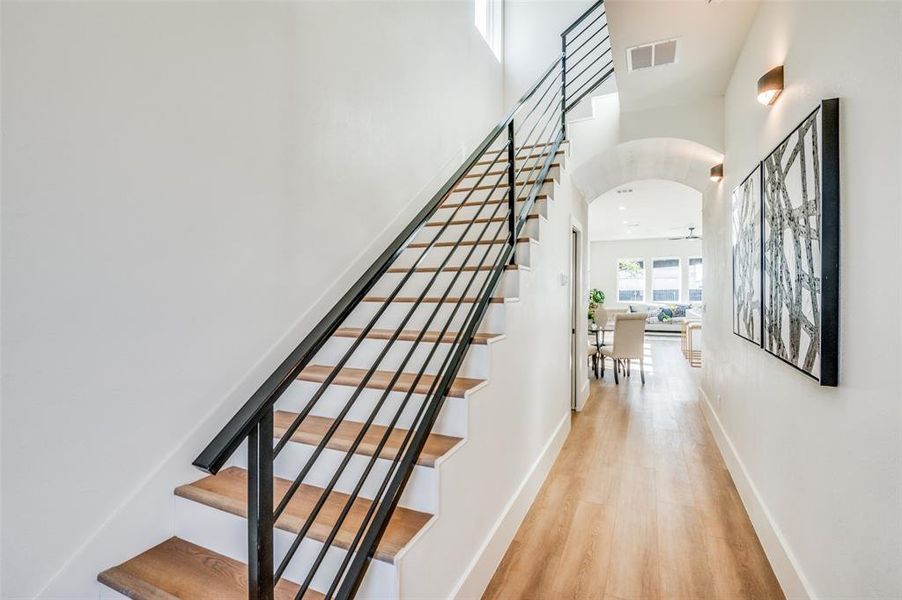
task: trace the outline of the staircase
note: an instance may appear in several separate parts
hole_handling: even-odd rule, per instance
[[[562,34],[562,53],[417,216],[227,424],[193,463],[208,475],[175,489],[177,535],[98,575],[109,597],[202,599],[359,597],[390,598],[419,596],[430,589],[430,569],[440,570],[446,550],[456,543],[456,525],[472,509],[467,500],[467,467],[474,461],[490,461],[492,456],[475,454],[489,433],[475,418],[488,400],[493,353],[505,351],[507,311],[527,285],[566,165],[566,114],[614,72],[603,3],[597,2]]]

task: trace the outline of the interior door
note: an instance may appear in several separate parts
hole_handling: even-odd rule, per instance
[[[570,321],[571,335],[571,409],[575,410],[577,406],[577,396],[579,392],[579,361],[584,359],[585,351],[579,343],[581,338],[579,330],[580,318],[580,294],[579,275],[580,271],[579,258],[579,232],[573,228],[571,232],[570,291],[571,317]]]

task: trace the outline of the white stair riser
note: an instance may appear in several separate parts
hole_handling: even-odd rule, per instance
[[[436,373],[446,357],[451,345],[421,342],[414,347],[414,342],[396,340],[376,367],[380,370],[397,371],[404,362],[403,371],[409,373],[423,370],[427,373]],[[376,360],[386,347],[388,340],[378,340],[367,338],[362,341],[347,360],[344,366],[367,369],[376,364]],[[487,346],[480,344],[474,344],[469,348],[460,372],[460,376],[487,379],[489,367]],[[332,337],[313,359],[315,364],[336,365],[352,347],[357,339]],[[428,364],[422,369],[428,357]]]
[[[247,562],[247,521],[243,518],[184,498],[176,497],[176,529],[178,537],[213,551],[243,562]],[[396,566],[382,561],[372,560],[356,597],[361,598],[398,598]],[[302,582],[323,545],[313,539],[304,539],[285,573],[285,579],[297,582]],[[328,551],[312,583],[312,588],[326,592],[346,554],[346,550],[333,546]],[[274,529],[274,565],[278,565],[295,538],[294,534],[278,529]]]
[[[436,469],[417,464],[399,501],[402,506],[429,513],[436,513]],[[315,449],[316,445],[291,442],[280,452],[274,463],[274,475],[291,481],[298,476]],[[304,479],[304,483],[324,488],[329,484],[346,455],[345,451],[326,448],[322,452]],[[352,493],[370,462],[371,456],[355,454],[344,468],[334,487],[336,491],[348,494]],[[389,471],[392,460],[377,458],[370,471],[365,484],[360,490],[359,495],[366,498],[374,498]],[[246,442],[235,453],[229,464],[246,468],[247,464]]]
[[[501,204],[501,208],[497,211],[495,210],[498,204],[475,205],[459,206],[451,206],[439,208],[430,220],[442,222],[449,220],[461,220],[478,218],[504,217],[507,213],[507,202]],[[536,200],[530,214],[538,214],[547,219],[548,209],[547,205],[548,199],[543,197]],[[519,215],[523,208],[525,199],[517,202],[517,214]]]
[[[473,310],[473,303],[462,303],[456,310],[454,305],[441,302],[438,312],[434,311],[438,303],[421,303],[414,311],[412,316],[407,319],[412,303],[395,302],[388,305],[377,321],[375,327],[389,329],[396,328],[406,319],[405,329],[423,329],[431,318],[433,323],[441,323],[443,327],[453,311],[454,316],[449,325],[449,330],[458,331],[465,319]],[[365,327],[383,306],[380,302],[361,302],[352,312],[342,325],[346,327]],[[477,329],[481,332],[504,333],[504,303],[490,303],[487,308],[485,318]]]
[[[418,297],[425,289],[428,296],[439,296],[443,294],[450,288],[450,296],[473,295],[480,289],[491,272],[487,270],[470,271],[413,272],[404,282],[398,294],[400,296],[413,296]],[[495,291],[495,297],[518,298],[520,273],[514,270],[505,270],[501,276],[500,282]],[[385,297],[396,291],[407,275],[403,273],[385,273],[375,285],[369,294]]]
[[[475,223],[469,226],[465,225],[448,225],[444,230],[442,226],[422,227],[414,240],[419,243],[426,243],[437,239],[442,242],[456,242],[462,239],[466,241],[481,240],[487,240],[505,236],[509,230],[507,220],[495,222],[485,223]],[[539,239],[538,224],[537,219],[529,219],[520,233],[521,236],[527,236]],[[433,219],[433,222],[443,223],[444,220]],[[506,214],[497,218],[506,218]]]
[[[459,437],[465,437],[467,425],[467,400],[463,398],[450,397],[445,399],[433,432]],[[348,402],[356,388],[351,386],[330,385],[311,409],[310,414],[326,417],[336,417]],[[321,384],[297,381],[290,385],[277,404],[277,409],[299,412],[304,408],[319,388]],[[364,422],[368,419],[384,394],[384,390],[372,389],[363,389],[355,400],[346,418],[353,421]],[[406,392],[392,391],[385,399],[374,421],[378,425],[388,426],[407,395]],[[395,426],[409,429],[424,400],[424,394],[412,394]]]
[[[466,266],[491,265],[496,263],[499,254],[505,247],[505,242],[500,242],[495,244],[478,246],[474,252],[470,253],[470,247],[462,248],[434,247],[426,250],[419,248],[409,248],[405,249],[393,265],[395,267],[412,267],[422,255],[417,267],[461,266],[466,261]],[[528,258],[530,250],[528,241],[520,241],[517,247],[518,264],[529,266]]]

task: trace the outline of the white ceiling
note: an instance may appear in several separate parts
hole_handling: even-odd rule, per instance
[[[696,0],[682,1],[607,0],[605,4],[615,57],[615,69],[622,108],[629,111],[681,104],[695,98],[723,95],[758,5],[757,1]],[[677,63],[628,73],[626,49],[635,45],[677,38]]]
[[[674,181],[655,179],[646,179],[623,184],[596,198],[589,206],[589,236],[591,241],[666,238],[688,235],[688,226],[696,226],[695,235],[702,235],[702,194],[695,189]]]

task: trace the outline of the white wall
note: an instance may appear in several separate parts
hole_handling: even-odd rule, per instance
[[[225,421],[406,222],[501,115],[501,67],[473,25],[473,5],[467,2],[393,3],[59,3],[32,2],[2,4],[2,196],[2,456],[2,597],[84,597],[99,569],[157,542],[171,524],[171,488],[198,475],[189,462]]]
[[[902,392],[900,388],[900,320],[893,314],[900,303],[900,197],[902,76],[900,70],[902,19],[899,3],[831,2],[762,3],[726,93],[726,153],[725,180],[705,194],[704,221],[707,280],[703,390],[714,411],[710,421],[776,573],[789,596],[832,598],[902,598]],[[731,333],[731,266],[728,192],[824,98],[841,98],[841,290],[840,387],[826,389]],[[766,108],[755,102],[755,82],[768,68],[785,63],[786,89],[773,107]]]
[[[599,289],[606,294],[605,306],[609,308],[626,308],[630,304],[617,302],[617,260],[623,258],[644,258],[646,267],[646,296],[645,303],[653,303],[651,299],[652,279],[652,258],[681,258],[681,302],[688,303],[688,258],[702,256],[702,242],[697,240],[676,241],[664,239],[640,239],[642,240],[594,241],[590,243],[590,287]]]

